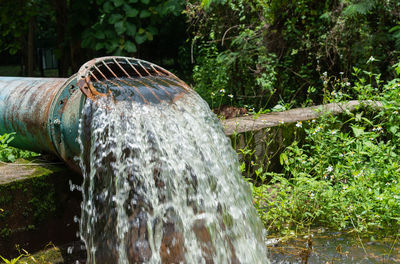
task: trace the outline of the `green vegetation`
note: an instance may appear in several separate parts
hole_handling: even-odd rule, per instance
[[[326,71],[328,76],[344,73],[340,77],[352,83],[357,79],[352,75],[353,67],[362,67],[372,55],[375,62],[370,64],[369,71],[380,72],[382,80],[388,81],[396,77],[391,67],[397,60],[400,53],[400,32],[399,19],[400,5],[399,1],[361,0],[320,1],[302,0],[274,0],[270,1],[254,0],[202,0],[188,5],[186,12],[194,30],[193,45],[195,63],[193,78],[196,90],[211,104],[210,92],[216,93],[222,89],[233,96],[233,103],[237,105],[250,105],[256,109],[290,105],[301,106],[323,102],[323,80],[319,77]],[[225,104],[231,100],[226,97]]]
[[[83,34],[83,39],[82,46],[86,48],[94,48],[96,50],[105,50],[111,54],[120,55],[124,53],[133,53],[137,52],[137,46],[147,41],[152,41],[159,32],[160,24],[165,16],[178,16],[183,9],[184,2],[175,0],[162,1],[158,0],[135,0],[131,1],[117,0],[100,0],[96,1],[100,14],[94,24],[89,27]]]
[[[268,164],[263,163],[242,165],[244,171],[249,166],[256,166],[255,177],[247,180],[251,183],[256,207],[269,232],[277,232],[288,235],[307,231],[310,227],[321,226],[339,230],[352,230],[366,236],[398,236],[400,221],[400,151],[398,147],[400,140],[399,132],[400,120],[398,113],[400,106],[400,79],[396,78],[386,83],[380,82],[380,75],[355,68],[353,73],[357,80],[354,85],[348,86],[341,77],[322,76],[326,81],[326,86],[332,86],[332,91],[324,95],[324,102],[341,102],[347,98],[355,98],[361,100],[372,100],[382,105],[367,104],[362,105],[354,112],[346,112],[337,116],[326,114],[319,119],[308,122],[298,122],[293,132],[295,137],[294,142],[281,153],[280,159],[283,169],[280,173],[268,171]],[[399,63],[394,68],[400,74]]]
[[[14,264],[18,263],[19,259],[23,256],[21,255],[16,258],[11,259],[11,260],[6,259],[1,256],[0,257],[5,264]]]
[[[0,137],[0,161],[5,162],[13,162],[19,158],[30,158],[36,156],[38,156],[38,154],[33,152],[19,149],[9,146],[9,143],[14,139],[13,135],[16,133],[8,133],[10,134],[5,134],[1,136]]]
[[[6,264],[15,264],[19,263],[24,264],[45,264],[64,263],[64,259],[62,255],[61,250],[53,244],[49,243],[50,244],[46,245],[45,249],[33,255],[23,249],[21,251],[18,247],[18,252],[19,250],[20,254],[18,257],[11,259],[7,259],[0,256],[0,259]]]
[[[57,175],[67,175],[70,173],[68,169],[61,167],[48,165],[47,167],[41,166],[35,166],[34,171],[29,174],[26,178],[0,185],[0,208],[4,208],[0,210],[0,224],[9,221],[7,217],[14,215],[13,210],[18,209],[24,217],[29,217],[29,223],[33,223],[24,227],[27,229],[34,229],[36,225],[41,223],[48,218],[61,213],[62,204],[59,201],[59,197],[57,194],[57,188],[64,188],[56,184],[53,178]],[[5,229],[0,232],[0,236],[5,236],[10,234],[9,229]],[[19,159],[18,161],[21,166],[29,161]],[[23,192],[23,201],[19,200],[22,199],[16,195]],[[61,184],[65,184],[64,180]]]
[[[79,1],[59,0],[55,1],[47,0],[34,1],[30,0],[12,1],[3,1],[0,11],[0,30],[2,34],[0,41],[0,52],[3,58],[0,64],[5,65],[20,63],[19,75],[26,76],[32,76],[39,72],[42,76],[47,75],[39,57],[41,52],[50,51],[57,59],[58,76],[67,77],[76,72],[84,62],[95,57],[110,55],[118,55],[133,56],[160,61],[179,70],[185,71],[184,66],[179,63],[178,54],[180,50],[184,49],[186,36],[185,31],[185,18],[182,12],[185,8],[185,0],[83,0]]]
[[[294,142],[284,149],[280,156],[256,157],[256,149],[250,136],[249,145],[237,151],[243,162],[241,168],[246,179],[252,186],[254,202],[262,220],[270,233],[295,234],[307,231],[310,227],[323,226],[338,230],[351,230],[363,235],[370,235],[379,231],[380,235],[398,236],[400,223],[400,186],[399,139],[400,119],[398,113],[400,105],[400,62],[400,29],[398,16],[400,5],[399,1],[353,0],[344,1],[278,0],[266,1],[256,0],[202,0],[189,3],[186,12],[194,31],[192,43],[195,62],[193,73],[194,87],[213,108],[225,105],[244,107],[257,118],[260,113],[312,105],[350,100],[371,100],[379,103],[379,107],[374,107],[369,103],[360,106],[353,112],[346,112],[337,116],[326,114],[317,120],[295,124],[293,128]],[[274,131],[265,131],[270,135],[265,144],[274,144]],[[282,163],[280,168],[270,163],[274,160]],[[233,137],[233,145],[238,140]]]

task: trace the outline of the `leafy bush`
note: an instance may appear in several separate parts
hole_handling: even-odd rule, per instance
[[[82,35],[83,39],[82,46],[86,48],[93,48],[97,51],[102,50],[110,54],[120,55],[125,54],[132,54],[137,52],[138,46],[146,42],[152,41],[162,27],[164,17],[171,16],[178,16],[184,8],[184,1],[180,0],[170,0],[166,1],[154,0],[132,0],[128,1],[120,0],[98,0],[94,3],[98,6],[99,13],[97,21],[90,27],[85,30]]]
[[[210,95],[215,94],[222,90],[232,95],[231,98],[225,98],[221,104],[227,104],[232,98],[236,105],[251,104],[260,108],[265,106],[274,92],[274,89],[277,78],[275,69],[277,59],[275,53],[269,53],[263,41],[265,36],[264,23],[254,25],[254,27],[249,27],[244,23],[240,23],[236,25],[232,25],[227,20],[225,31],[213,23],[219,23],[217,17],[221,14],[217,11],[214,13],[208,13],[204,21],[211,29],[200,26],[199,32],[193,42],[199,42],[193,76],[196,90],[210,103],[212,99]],[[225,16],[240,16],[239,20],[245,20],[247,15],[245,11],[246,5],[242,5],[233,1],[229,1],[229,8],[223,10]],[[208,7],[211,1],[205,1],[203,5]],[[189,13],[193,20],[197,13]],[[204,35],[200,31],[207,30],[208,34]],[[234,33],[234,37],[230,36]]]
[[[16,133],[11,133],[9,134],[3,134],[0,138],[0,161],[5,162],[14,162],[16,159],[21,158],[28,158],[33,157],[38,155],[39,154],[33,152],[19,149],[9,146],[9,143],[14,139],[13,135]]]
[[[338,116],[327,114],[318,119],[303,124],[295,129],[304,129],[306,138],[297,140],[282,153],[280,159],[284,168],[282,173],[273,173],[268,183],[252,187],[257,208],[263,221],[270,231],[289,233],[320,225],[337,229],[351,228],[364,234],[381,230],[390,230],[390,235],[399,235],[400,215],[400,150],[398,146],[400,142],[400,117],[398,113],[400,106],[400,79],[394,79],[383,85],[379,79],[380,75],[355,68],[354,75],[357,80],[353,86],[341,81],[341,77],[328,78],[327,75],[323,75],[325,86],[325,102],[336,102],[350,97],[349,92],[358,100],[371,100],[354,112],[347,112]],[[400,74],[400,66],[396,63],[395,70]],[[381,102],[375,107],[373,102]]]

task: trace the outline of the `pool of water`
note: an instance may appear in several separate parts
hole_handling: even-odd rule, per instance
[[[267,244],[269,252],[269,258],[272,263],[281,264],[289,263],[293,264],[302,263],[321,263],[325,264],[342,263],[366,263],[370,264],[377,263],[400,263],[400,246],[399,237],[395,239],[378,241],[373,239],[361,239],[355,234],[350,234],[338,232],[321,231],[321,229],[313,232],[309,235],[281,242],[279,238],[269,238]]]
[[[279,242],[279,238],[269,238],[267,241],[268,252],[271,263],[280,264],[302,264],[306,263],[310,264],[314,264],[361,263],[400,263],[400,244],[398,239],[375,241],[363,239],[362,244],[356,234],[350,234],[338,232],[319,232],[322,230],[313,230],[312,235]],[[54,263],[62,264],[67,263],[82,264],[86,263],[86,251],[83,242],[77,242],[59,247],[56,251],[59,257]],[[51,252],[55,249],[49,249],[46,255],[42,252],[35,255],[35,258],[47,260],[54,260],[48,256],[56,255]]]

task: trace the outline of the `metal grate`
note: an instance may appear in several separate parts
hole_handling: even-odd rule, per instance
[[[112,57],[105,57],[94,59],[86,63],[80,68],[77,79],[79,88],[90,100],[95,100],[101,97],[111,97],[115,100],[131,100],[146,103],[160,103],[163,101],[175,101],[191,90],[185,83],[170,72],[159,66],[146,61],[133,58],[121,57],[114,56]]]

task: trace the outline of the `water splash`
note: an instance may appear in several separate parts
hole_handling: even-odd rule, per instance
[[[206,103],[196,93],[189,93],[175,103],[145,104],[129,101],[114,102],[108,99],[102,99],[95,102],[88,100],[84,108],[80,126],[81,153],[80,164],[84,177],[82,188],[83,193],[82,214],[80,222],[80,235],[87,247],[88,263],[267,263],[263,228],[251,203],[251,196],[249,188],[241,178],[237,156],[223,132],[221,125]]]

